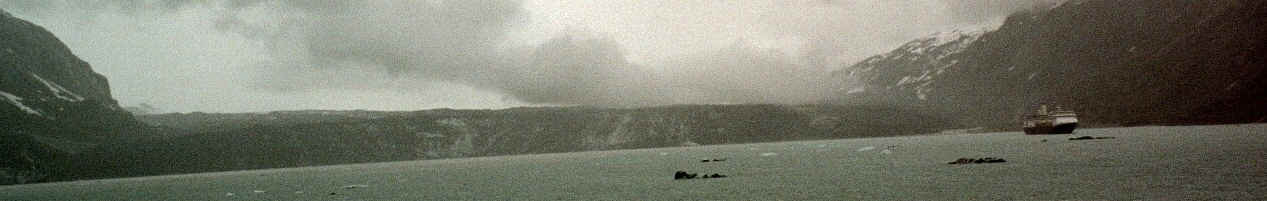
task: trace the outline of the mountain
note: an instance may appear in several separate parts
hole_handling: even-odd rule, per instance
[[[76,57],[64,44],[51,33],[39,26],[15,17],[0,9],[0,94],[0,152],[0,184],[21,183],[46,180],[58,161],[101,144],[136,138],[148,128],[119,107],[111,95],[106,78],[92,70],[89,64]]]
[[[201,112],[156,114],[146,115],[136,115],[137,119],[150,125],[182,131],[178,133],[191,134],[233,130],[259,126],[273,126],[297,124],[314,124],[330,122],[349,121],[369,120],[403,116],[412,114],[414,112],[402,111],[378,111],[356,110],[346,111],[324,110],[300,110],[296,111],[277,111],[261,113],[205,113]]]
[[[1267,58],[1267,34],[1262,28],[1267,20],[1267,2],[1246,0],[1186,1],[1089,1],[1073,0],[1049,9],[1039,9],[1012,14],[998,29],[976,36],[960,36],[960,43],[921,43],[917,40],[890,53],[869,58],[835,73],[843,79],[865,80],[865,87],[849,90],[857,93],[842,93],[842,99],[878,100],[918,106],[961,116],[966,125],[999,128],[1015,128],[1021,115],[1042,103],[1055,104],[1078,111],[1083,122],[1090,125],[1196,124],[1264,122],[1267,116],[1267,79],[1264,71]],[[927,51],[945,49],[954,51]]]
[[[210,114],[204,113],[149,115],[140,117],[149,122],[202,133],[175,137],[105,145],[76,157],[73,172],[67,178],[100,178],[355,163],[545,153],[742,143],[926,134],[959,127],[953,120],[886,106],[778,105],[682,105],[645,108],[621,109],[582,107],[542,108],[516,108],[500,110],[457,110],[443,109],[408,112],[343,111],[299,111],[244,114]]]
[[[945,32],[938,32],[925,37],[916,39],[904,44],[898,48],[887,53],[870,57],[848,68],[834,73],[838,77],[856,77],[864,85],[848,90],[845,94],[854,94],[861,93],[873,95],[889,95],[914,97],[920,100],[926,100],[927,86],[932,83],[933,79],[946,72],[947,68],[959,62],[959,57],[954,57],[975,42],[985,33],[990,30],[984,29],[970,31],[956,30]],[[865,93],[869,91],[874,92],[889,92],[889,94]]]

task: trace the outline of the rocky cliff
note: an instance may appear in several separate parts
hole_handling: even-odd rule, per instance
[[[146,127],[120,108],[111,96],[106,78],[92,70],[89,64],[79,59],[55,36],[41,27],[24,20],[16,18],[4,11],[0,11],[0,139],[4,139],[0,146],[0,184],[31,182],[45,179],[54,163],[70,155],[89,149],[98,144],[139,136]]]
[[[1267,34],[1262,28],[1267,20],[1267,2],[1244,0],[1190,1],[1091,1],[1073,0],[1048,10],[1032,10],[1011,15],[997,30],[989,31],[964,43],[915,44],[923,49],[960,49],[949,52],[922,52],[899,50],[865,60],[835,74],[842,77],[865,80],[867,86],[841,96],[856,99],[880,100],[922,106],[964,116],[968,125],[1001,128],[1016,128],[1018,117],[1040,104],[1056,104],[1078,111],[1083,122],[1094,125],[1191,124],[1263,122],[1267,116],[1267,107],[1259,103],[1267,102],[1267,76],[1264,72],[1267,56]]]

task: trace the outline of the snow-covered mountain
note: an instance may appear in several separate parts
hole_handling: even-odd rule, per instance
[[[843,79],[850,78],[862,80],[865,86],[841,91],[841,100],[866,100],[919,106],[961,116],[967,125],[1015,129],[1020,116],[1039,104],[1057,104],[1077,111],[1083,121],[1090,125],[1191,124],[1266,122],[1267,116],[1267,84],[1267,48],[1267,29],[1253,28],[1267,26],[1267,2],[1250,0],[1170,1],[1123,0],[1119,1],[1070,1],[1049,9],[1024,11],[1009,16],[998,29],[978,34],[967,34],[917,39],[893,51],[867,59],[835,73]]]
[[[922,100],[927,98],[926,93],[929,85],[933,83],[934,79],[959,61],[956,55],[978,40],[988,29],[977,29],[969,31],[957,30],[935,33],[906,43],[896,49],[886,53],[870,57],[839,72],[835,76],[859,80],[864,85],[849,89],[846,93],[850,94],[870,91],[888,91],[888,93],[909,93]]]

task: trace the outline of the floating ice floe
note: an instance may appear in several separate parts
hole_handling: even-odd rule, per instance
[[[883,150],[879,153],[886,154],[891,154],[892,152],[891,150],[887,149]]]
[[[234,196],[235,194],[230,192],[228,193],[226,193],[225,196]]]
[[[259,190],[253,190],[253,193],[264,193],[267,191]]]
[[[845,93],[847,94],[851,94],[864,92],[866,91],[864,87],[855,87],[857,88],[850,89],[850,90]]]
[[[866,146],[868,147],[863,147],[856,150],[859,152],[869,151],[875,149],[875,147],[873,146]]]
[[[661,156],[663,156],[670,155],[668,153],[664,152],[659,152],[660,157]]]
[[[765,153],[761,153],[760,156],[774,156],[779,154],[772,152],[767,152]]]

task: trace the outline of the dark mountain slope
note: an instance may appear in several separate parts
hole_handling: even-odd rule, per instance
[[[887,100],[943,110],[947,113],[963,115],[968,124],[1000,128],[1015,128],[1020,115],[1043,103],[1056,104],[1078,111],[1084,123],[1096,125],[1174,124],[1239,123],[1262,121],[1267,111],[1261,104],[1265,86],[1263,80],[1264,41],[1267,37],[1262,28],[1267,4],[1261,1],[1225,0],[1213,1],[1130,1],[1071,1],[1052,9],[1023,12],[1012,15],[997,30],[986,33],[962,51],[947,56],[942,60],[953,60],[938,77],[926,80],[921,89],[903,88],[886,89],[886,80],[868,82],[867,93],[851,96],[896,96]],[[878,77],[901,77],[909,67],[885,66],[856,76],[863,79]]]
[[[0,184],[21,183],[44,180],[53,168],[54,164],[70,155],[89,149],[98,144],[138,138],[146,132],[151,132],[148,127],[137,121],[128,113],[122,110],[111,96],[106,78],[93,71],[89,65],[72,54],[70,50],[54,36],[43,28],[0,10],[0,141],[0,163]]]

